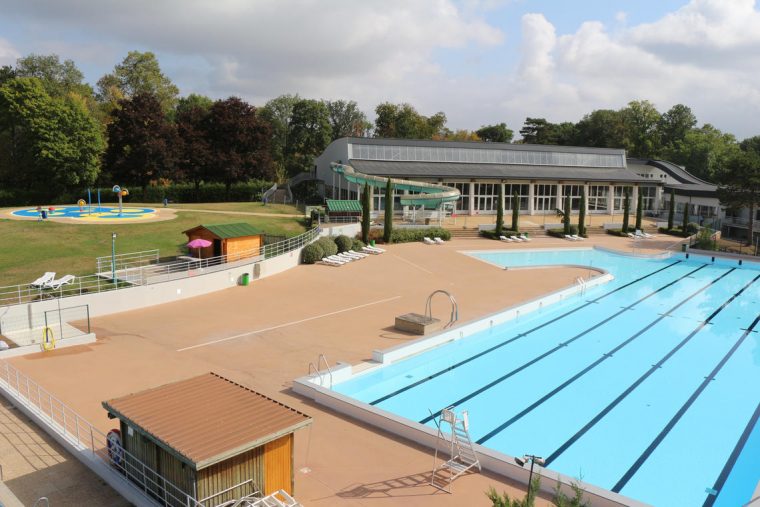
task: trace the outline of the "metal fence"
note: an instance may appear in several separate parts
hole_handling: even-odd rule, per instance
[[[115,290],[120,290],[138,286],[186,278],[246,265],[279,256],[302,247],[319,237],[320,227],[315,227],[305,233],[254,249],[213,257],[200,259],[181,255],[176,261],[145,265],[141,263],[135,266],[125,263],[115,271],[115,278],[110,270],[92,275],[77,277],[70,283],[55,289],[25,285],[17,285],[0,287],[0,307],[49,299],[54,299]]]
[[[0,365],[0,386],[7,394],[46,422],[50,429],[55,432],[80,451],[89,452],[93,458],[104,463],[116,479],[122,481],[143,495],[150,502],[162,505],[192,507],[210,507],[218,504],[209,499],[198,500],[162,476],[156,471],[119,445],[107,446],[107,435],[95,427],[75,411],[9,363],[3,361]],[[229,489],[256,488],[247,480]]]
[[[0,315],[0,334],[18,346],[40,344],[45,340],[46,332],[56,340],[72,338],[90,333],[90,326],[89,305],[79,305],[71,307],[54,309],[35,314],[29,314],[22,316],[9,317]]]
[[[97,257],[96,260],[96,274],[106,274],[111,273],[115,270],[122,270],[144,266],[152,264],[158,263],[160,258],[158,249],[144,251]]]

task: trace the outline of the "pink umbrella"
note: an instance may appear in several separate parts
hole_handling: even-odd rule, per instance
[[[196,238],[188,243],[187,246],[190,248],[197,248],[198,250],[198,255],[200,259],[200,248],[204,248],[209,246],[212,245],[212,242],[201,238]]]

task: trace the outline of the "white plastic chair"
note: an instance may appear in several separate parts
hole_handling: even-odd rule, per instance
[[[41,288],[46,286],[55,279],[56,272],[46,272],[36,280],[30,283],[30,286],[37,288]]]
[[[432,239],[428,237],[424,237],[423,240],[424,243],[430,245],[436,244],[435,243]]]
[[[66,275],[61,278],[56,280],[52,280],[45,285],[46,288],[55,289],[59,289],[64,285],[71,284],[75,280],[75,276],[71,275]]]
[[[434,237],[433,239],[435,243],[440,245],[445,243],[445,241],[441,239],[443,238],[438,237]]]

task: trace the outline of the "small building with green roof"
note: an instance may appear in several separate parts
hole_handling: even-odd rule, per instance
[[[356,200],[341,200],[327,199],[326,202],[327,213],[329,218],[338,217],[361,217],[362,213],[362,207],[360,201]]]
[[[203,239],[212,243],[207,247],[198,250],[198,257],[203,258],[226,256],[225,261],[230,262],[245,258],[259,256],[263,245],[264,233],[247,223],[226,223],[222,224],[203,224],[182,232],[188,236],[188,242],[198,239]]]

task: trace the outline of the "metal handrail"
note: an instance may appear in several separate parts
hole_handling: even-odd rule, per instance
[[[455,298],[448,291],[439,289],[431,293],[428,298],[426,304],[425,314],[428,318],[432,318],[432,300],[433,296],[440,293],[447,295],[452,304],[452,308],[451,313],[450,320],[444,327],[444,329],[449,327],[455,323],[458,319],[458,304]]]
[[[320,353],[318,359],[317,365],[320,365],[322,361],[323,362],[329,374],[330,382],[330,386],[328,387],[332,388],[333,384],[333,376],[332,371],[329,365],[325,356],[325,355]]]
[[[252,492],[250,495],[243,495],[246,496],[250,496],[260,494],[260,492],[251,478],[238,484],[197,501],[202,504],[210,499],[227,493],[233,490],[244,486],[245,485],[250,484]]]

